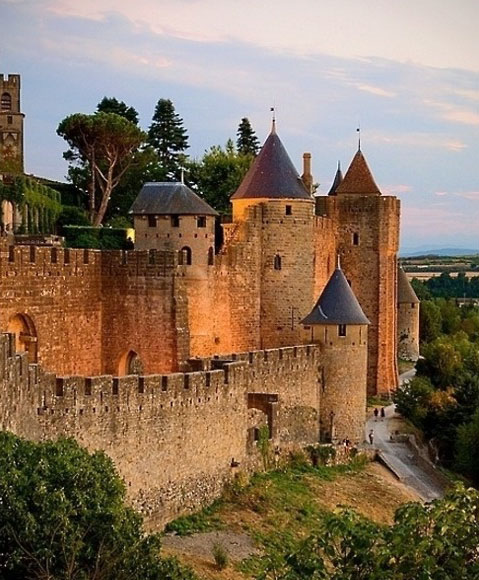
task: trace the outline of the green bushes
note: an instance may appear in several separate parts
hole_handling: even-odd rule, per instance
[[[66,225],[62,229],[65,240],[66,246],[72,248],[86,248],[112,250],[117,249],[133,249],[133,243],[127,238],[127,229],[115,228],[98,228],[90,226],[80,226]]]

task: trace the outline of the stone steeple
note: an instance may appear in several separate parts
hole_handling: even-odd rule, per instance
[[[276,131],[275,123],[273,123],[272,131],[266,140],[261,150],[235,193],[231,197],[232,201],[257,198],[270,199],[284,198],[289,199],[311,199],[311,195],[305,187]]]
[[[342,181],[335,190],[335,195],[382,195],[376,183],[362,152],[358,149]]]

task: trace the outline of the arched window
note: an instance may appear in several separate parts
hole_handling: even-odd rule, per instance
[[[277,270],[281,270],[282,268],[282,261],[281,256],[277,254],[277,255],[274,256],[274,269]]]
[[[0,110],[3,111],[10,111],[12,107],[12,99],[10,94],[6,92],[2,94],[0,102]]]
[[[37,353],[38,355],[37,335],[34,323],[33,322],[30,317],[24,314],[17,314],[10,318],[7,327],[7,332],[15,335],[15,347],[17,352],[28,352],[29,363],[37,363]]]
[[[190,248],[186,246],[179,251],[178,262],[179,265],[191,265],[192,263],[192,253],[191,248]]]
[[[213,247],[210,247],[208,251],[208,262],[207,262],[209,266],[214,265],[214,251]]]
[[[138,355],[135,351],[131,350],[124,354],[121,358],[119,362],[118,369],[118,376],[130,375],[143,373],[143,365]]]

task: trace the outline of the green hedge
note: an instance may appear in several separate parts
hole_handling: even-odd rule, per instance
[[[114,249],[133,249],[133,243],[127,238],[127,229],[115,228],[110,228],[86,226],[63,226],[63,234],[65,238],[65,246],[72,248],[80,248],[103,249],[107,250]]]

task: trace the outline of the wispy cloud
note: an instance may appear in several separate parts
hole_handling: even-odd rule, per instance
[[[381,186],[381,190],[384,195],[399,195],[405,193],[409,193],[413,191],[413,187],[411,185],[403,184],[399,184],[395,185],[391,185]]]
[[[442,197],[446,196],[457,197],[469,200],[475,201],[479,201],[479,191],[472,191],[454,192],[440,191],[436,191],[434,195]]]
[[[463,141],[444,134],[423,133],[385,134],[381,132],[373,132],[367,133],[367,139],[371,142],[410,147],[419,148],[444,149],[455,152],[459,152],[468,147]]]
[[[426,99],[425,98],[424,103],[429,106],[437,110],[442,118],[448,121],[469,125],[479,125],[479,114],[473,111],[461,108],[459,108],[454,104]]]
[[[388,97],[392,97],[396,96],[396,92],[386,90],[382,88],[370,85],[364,84],[355,84],[356,88],[361,91],[367,92],[379,96]]]

